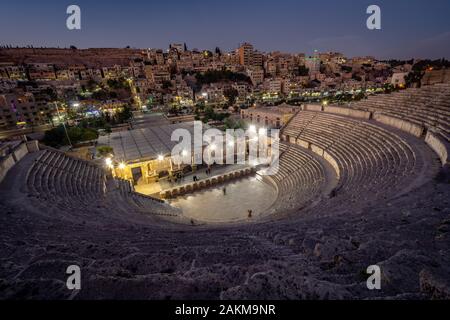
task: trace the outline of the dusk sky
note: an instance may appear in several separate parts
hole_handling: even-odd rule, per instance
[[[74,45],[80,48],[93,47],[108,47],[167,48],[169,43],[187,43],[188,48],[213,49],[217,46],[224,50],[234,49],[242,42],[250,42],[260,51],[311,52],[315,49],[322,51],[339,51],[349,56],[362,55],[371,55],[381,58],[435,58],[450,57],[450,0],[409,0],[369,1],[363,0],[317,1],[285,0],[272,1],[262,0],[185,0],[155,1],[149,0],[105,1],[101,0],[93,1],[33,1],[13,0],[0,3],[0,44],[64,47]],[[366,8],[372,4],[380,5],[382,14],[382,30],[367,30],[366,25]],[[82,29],[69,31],[66,27],[66,7],[72,3],[80,6],[82,15],[81,22]]]

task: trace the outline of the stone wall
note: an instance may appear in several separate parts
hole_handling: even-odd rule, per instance
[[[321,157],[323,157],[324,154],[324,150],[321,148],[315,145],[311,144],[311,150],[315,153]]]
[[[299,139],[297,139],[297,145],[298,145],[306,149],[309,149],[310,145],[309,142]]]
[[[39,147],[39,142],[36,140],[32,140],[34,141],[30,141],[26,143],[27,147],[29,153],[36,152],[40,150]]]
[[[439,157],[441,161],[443,166],[447,165],[449,162],[449,146],[432,132],[428,132],[426,136],[425,141],[428,145]]]
[[[16,162],[20,161],[28,152],[27,144],[25,143],[23,143],[21,144],[13,150],[12,154],[15,161]]]
[[[31,142],[22,143],[14,148],[9,154],[0,159],[0,182],[2,182],[4,178],[10,169],[19,161],[26,155],[31,152],[35,152],[39,150],[39,146],[37,141],[29,141]]]
[[[324,108],[324,112],[329,113],[341,115],[350,117],[366,119],[370,119],[372,113],[368,111],[358,110],[348,108],[333,106],[327,106],[325,107]]]
[[[322,105],[318,104],[306,104],[304,105],[303,106],[303,110],[312,111],[322,111]]]
[[[450,69],[444,69],[440,70],[436,70],[430,71],[425,72],[425,73],[421,81],[422,86],[423,85],[431,85],[439,83],[446,83],[450,82]]]
[[[375,112],[373,118],[377,121],[387,125],[392,126],[413,135],[419,138],[421,137],[425,129],[421,126],[401,119],[394,117],[381,114]]]
[[[338,178],[340,177],[340,172],[339,167],[335,159],[326,151],[324,151],[323,156],[323,157],[334,169]]]
[[[4,178],[8,172],[14,165],[16,161],[14,159],[12,154],[9,154],[0,160],[0,182],[3,181]]]

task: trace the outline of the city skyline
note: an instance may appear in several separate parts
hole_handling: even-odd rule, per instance
[[[35,300],[121,300],[146,301],[146,312],[160,319],[229,318],[282,319],[305,308],[301,300],[400,301],[448,300],[450,296],[450,23],[450,1],[363,0],[319,1],[287,0],[218,0],[127,1],[17,0],[1,5],[0,37],[0,301]]]
[[[233,0],[224,3],[196,0],[187,2],[175,1],[168,3],[148,3],[141,1],[115,3],[76,1],[81,8],[82,30],[68,30],[65,25],[67,6],[73,3],[48,1],[38,3],[16,2],[3,9],[5,18],[0,23],[0,29],[6,31],[1,37],[1,45],[47,47],[67,47],[74,45],[79,48],[115,47],[154,48],[167,48],[170,43],[186,43],[190,49],[195,48],[213,50],[216,46],[225,51],[233,50],[244,41],[250,42],[259,50],[264,52],[279,51],[292,53],[301,52],[309,54],[315,51],[339,51],[350,57],[370,55],[382,59],[396,58],[400,59],[419,58],[437,59],[450,56],[450,23],[445,14],[450,10],[450,3],[438,0],[431,3],[398,1],[391,3],[384,1],[377,2],[381,9],[382,30],[367,30],[366,25],[366,9],[372,2],[360,1],[356,4],[349,1],[317,3],[287,0],[275,5],[268,1],[248,1],[243,3]]]

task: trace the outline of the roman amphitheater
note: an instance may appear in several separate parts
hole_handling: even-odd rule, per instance
[[[0,212],[0,293],[2,298],[89,299],[435,299],[450,298],[450,198],[448,157],[450,137],[450,84],[438,84],[377,96],[344,106],[303,105],[282,130],[280,140],[280,168],[276,175],[260,177],[277,191],[274,201],[257,217],[231,223],[193,223],[167,202],[137,193],[127,181],[113,178],[99,166],[40,145],[34,141],[22,143],[2,159],[2,174]],[[82,271],[82,290],[72,291],[66,289],[66,267],[79,264]],[[382,273],[381,290],[368,290],[366,268],[378,264]]]

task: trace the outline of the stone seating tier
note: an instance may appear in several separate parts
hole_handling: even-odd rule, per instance
[[[307,126],[303,127],[296,137],[295,143],[302,146],[307,146],[319,156],[332,159],[339,178],[338,189],[342,192],[353,192],[360,190],[377,193],[384,192],[395,186],[391,181],[402,179],[409,176],[419,164],[411,147],[400,137],[379,127],[366,122],[326,113],[310,111],[301,111],[295,117],[310,119]],[[294,120],[290,122],[293,126],[301,120]],[[286,129],[295,130],[290,124]]]

